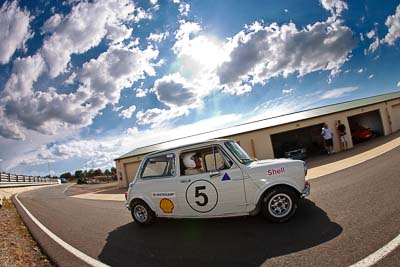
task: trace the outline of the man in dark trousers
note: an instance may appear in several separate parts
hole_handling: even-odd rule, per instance
[[[339,119],[336,124],[336,129],[338,130],[340,138],[341,145],[343,150],[346,151],[347,149],[347,140],[346,127]]]
[[[324,123],[321,133],[322,137],[323,136],[325,144],[325,147],[327,151],[328,155],[333,154],[335,153],[333,149],[333,133],[331,129],[330,129],[326,123]]]

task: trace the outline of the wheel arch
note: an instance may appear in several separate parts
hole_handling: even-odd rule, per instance
[[[297,190],[295,185],[285,182],[278,182],[280,183],[275,183],[260,190],[259,194],[257,195],[256,202],[256,208],[259,212],[262,202],[262,200],[267,193],[268,195],[268,193],[276,188],[282,188],[282,187],[291,189],[300,199],[301,193],[298,189]]]
[[[152,211],[156,214],[156,208],[152,202],[145,197],[141,196],[134,196],[129,202],[129,207],[131,210],[133,206],[136,202],[140,202],[141,201],[148,205]]]

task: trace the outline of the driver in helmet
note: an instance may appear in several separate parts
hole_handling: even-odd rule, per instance
[[[183,160],[183,164],[185,167],[185,172],[184,170],[185,175],[189,175],[203,173],[202,168],[201,161],[198,155],[194,152],[192,153],[188,153],[184,155]]]

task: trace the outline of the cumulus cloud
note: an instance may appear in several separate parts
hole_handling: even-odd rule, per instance
[[[187,40],[189,39],[191,34],[195,34],[201,31],[202,29],[200,25],[200,24],[193,22],[187,22],[183,20],[181,21],[180,22],[180,26],[176,33],[175,38],[178,40],[183,40],[181,39]]]
[[[72,140],[56,144],[40,146],[35,152],[29,154],[16,162],[14,165],[26,165],[31,166],[43,164],[47,164],[47,162],[54,162],[67,160],[73,158],[80,158],[87,159],[87,163],[89,166],[102,167],[108,167],[113,165],[113,159],[120,155],[115,148],[122,144],[120,143],[121,139],[111,140],[105,138],[100,142],[96,140]]]
[[[375,23],[375,29],[372,30],[366,33],[365,35],[368,39],[373,40],[373,41],[368,48],[364,50],[364,54],[367,55],[367,54],[375,52],[378,48],[381,42],[377,34],[377,23]]]
[[[309,73],[323,70],[330,71],[331,75],[336,75],[341,67],[348,59],[351,51],[356,45],[352,32],[348,27],[342,25],[340,21],[328,22],[318,22],[300,30],[296,28],[294,23],[285,24],[281,26],[275,23],[268,26],[264,26],[259,23],[255,23],[246,29],[240,32],[230,40],[230,45],[231,49],[229,61],[225,62],[219,67],[218,72],[219,80],[225,91],[234,94],[240,93],[237,88],[240,88],[246,84],[264,83],[274,77],[282,76],[284,77],[297,72],[299,76],[303,76]]]
[[[98,59],[93,59],[83,65],[82,69],[77,73],[77,78],[82,85],[78,91],[83,93],[89,88],[92,95],[104,98],[110,103],[115,103],[118,101],[121,89],[132,86],[133,82],[143,78],[147,75],[154,76],[155,72],[153,64],[151,62],[158,57],[158,51],[151,46],[142,51],[138,47],[112,46],[107,51],[99,55]]]
[[[323,8],[329,11],[335,16],[340,16],[343,11],[348,9],[348,6],[346,2],[339,0],[320,0],[320,2]]]
[[[358,87],[344,87],[342,88],[338,88],[327,91],[321,95],[320,99],[330,99],[339,98],[343,97],[347,95],[351,92],[355,91],[359,89]]]
[[[136,106],[134,105],[130,106],[129,108],[122,110],[120,114],[118,115],[124,119],[129,119],[133,116],[132,115],[136,110]]]
[[[170,108],[168,109],[157,108],[138,112],[136,116],[139,124],[150,124],[185,115],[192,109],[202,105],[203,98],[215,90],[222,90],[227,93],[239,95],[250,92],[254,84],[265,84],[269,79],[280,76],[286,77],[296,72],[300,77],[312,72],[324,70],[329,71],[331,77],[340,72],[340,68],[348,59],[352,50],[356,44],[351,30],[338,19],[329,18],[326,22],[319,22],[302,29],[297,29],[295,24],[291,23],[280,26],[275,23],[265,27],[257,21],[224,42],[212,36],[204,34],[200,25],[194,22],[180,21],[180,27],[175,33],[176,42],[173,46],[173,51],[176,55],[178,73],[165,77],[156,81],[152,91],[160,102]],[[342,5],[338,4],[332,10],[338,9]],[[180,74],[184,74],[184,78]]]
[[[143,50],[139,48],[137,42],[125,43],[118,43],[132,33],[123,22],[137,19],[132,13],[136,10],[130,1],[100,1],[91,2],[81,2],[73,7],[71,13],[63,17],[55,15],[44,24],[42,31],[50,35],[35,55],[24,58],[18,58],[14,61],[13,72],[6,84],[4,90],[1,94],[0,109],[0,119],[3,123],[0,129],[0,135],[7,138],[23,138],[22,129],[29,129],[52,135],[60,129],[84,127],[91,124],[94,117],[109,104],[116,104],[119,99],[121,90],[131,86],[134,82],[147,76],[155,76],[154,61],[158,56],[158,51],[151,46]],[[88,62],[84,63],[82,67],[71,74],[67,80],[69,84],[78,83],[76,92],[60,93],[54,88],[34,88],[34,84],[43,73],[47,73],[53,78],[64,71],[73,53],[83,53],[100,42],[104,38],[111,41],[108,50]],[[83,28],[79,28],[81,23]]]
[[[115,112],[119,112],[123,107],[124,106],[113,105],[112,110]]]
[[[24,48],[26,41],[33,36],[30,30],[30,25],[29,25],[31,17],[29,11],[19,9],[17,1],[10,2],[6,1],[0,9],[0,38],[1,42],[0,51],[0,64],[7,64],[10,60],[15,51],[20,48]]]
[[[119,100],[120,92],[123,88],[130,87],[136,81],[148,75],[154,75],[155,71],[150,62],[153,59],[157,57],[158,52],[150,47],[143,51],[136,47],[127,48],[129,47],[112,46],[98,57],[84,64],[82,68],[77,74],[76,78],[81,85],[75,93],[65,94],[58,93],[54,88],[50,88],[46,91],[39,91],[33,92],[29,90],[24,90],[27,88],[31,89],[34,78],[27,81],[23,80],[25,72],[19,76],[16,70],[16,77],[21,77],[21,79],[11,77],[6,87],[7,91],[12,91],[14,87],[22,92],[20,93],[9,93],[7,97],[7,101],[4,106],[7,117],[21,124],[25,128],[38,131],[42,133],[53,134],[58,130],[67,127],[83,127],[91,124],[93,118],[108,104],[114,104]],[[34,60],[34,58],[28,58],[24,60],[28,62]],[[35,68],[31,67],[24,70],[35,70]],[[35,79],[38,73],[34,73]]]
[[[133,135],[139,132],[139,131],[137,127],[133,127],[126,129],[125,133],[128,135]]]
[[[372,74],[368,76],[368,79],[372,79],[374,76],[374,74]]]
[[[169,32],[165,32],[163,33],[157,33],[159,34],[154,33],[150,33],[149,38],[148,36],[147,40],[157,42],[159,43],[163,41],[169,36]]]
[[[0,136],[2,136],[9,139],[21,140],[25,139],[25,136],[20,129],[17,123],[14,122],[7,119],[4,113],[3,109],[0,109]]]
[[[150,90],[148,89],[137,88],[136,90],[135,88],[136,94],[135,96],[138,98],[141,98],[146,97]]]
[[[146,125],[150,124],[152,129],[153,128],[160,127],[164,126],[172,119],[186,115],[190,112],[189,111],[187,107],[172,107],[169,109],[161,109],[157,108],[149,109],[145,111],[138,111],[136,115],[136,122],[140,125]]]
[[[376,31],[374,30],[369,31],[366,35],[367,37],[367,38],[371,39],[375,37],[376,35]]]
[[[158,100],[163,103],[171,107],[176,106],[189,106],[193,105],[197,106],[199,101],[198,100],[198,96],[195,89],[182,77],[178,74],[171,74],[173,75],[168,75],[156,81],[152,90],[156,95]]]
[[[388,32],[382,41],[387,44],[390,45],[394,45],[396,41],[396,40],[400,38],[400,5],[398,5],[396,9],[396,10],[395,14],[387,17],[385,24],[388,28]]]
[[[32,87],[34,82],[36,82],[39,77],[45,69],[45,64],[42,57],[39,55],[36,55],[23,58],[18,58],[14,60],[13,67],[13,72],[6,84],[4,92],[2,94],[2,98],[6,99],[10,99],[17,100],[21,97],[25,97],[29,96],[32,92]]]
[[[397,84],[397,87],[400,87],[400,80]]]
[[[288,88],[290,89],[282,89],[282,93],[285,95],[289,95],[293,92],[293,88]]]
[[[184,16],[188,16],[189,11],[190,9],[190,5],[187,3],[182,2],[179,4],[179,8],[178,9],[181,15]]]
[[[139,111],[136,115],[139,124],[149,124],[154,127],[174,118],[186,115],[193,109],[200,107],[202,104],[202,99],[214,90],[218,90],[218,82],[215,71],[219,63],[226,58],[223,48],[224,43],[211,36],[201,35],[202,30],[199,24],[181,20],[179,29],[175,33],[175,37],[176,41],[172,49],[176,56],[176,64],[179,68],[179,72],[167,75],[156,80],[153,87],[150,91],[146,89],[136,89],[136,97],[141,97],[150,92],[155,94],[159,102],[168,107],[164,109],[160,108],[154,108],[144,111]]]
[[[129,0],[117,1],[103,1],[99,0],[94,2],[81,2],[73,7],[71,13],[64,17],[58,14],[53,15],[45,22],[42,31],[52,33],[44,42],[41,52],[49,68],[49,75],[54,78],[65,71],[71,59],[71,55],[76,54],[81,54],[98,45],[104,37],[112,42],[117,43],[129,37],[133,30],[129,28],[123,22],[134,19],[135,6]]]

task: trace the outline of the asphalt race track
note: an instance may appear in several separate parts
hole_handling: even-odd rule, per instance
[[[347,266],[355,263],[379,249],[400,234],[400,146],[390,152],[353,167],[311,181],[311,194],[309,198],[301,202],[296,214],[290,221],[282,224],[272,224],[260,217],[249,217],[203,220],[158,220],[152,227],[140,228],[133,223],[130,215],[121,202],[84,200],[69,197],[64,194],[65,185],[56,186],[20,194],[19,199],[38,220],[64,241],[92,257],[112,266],[293,266]],[[74,259],[60,248],[50,244],[53,250],[57,249],[58,264],[64,266],[76,265]],[[377,266],[398,266],[400,259],[399,247],[378,263]]]

